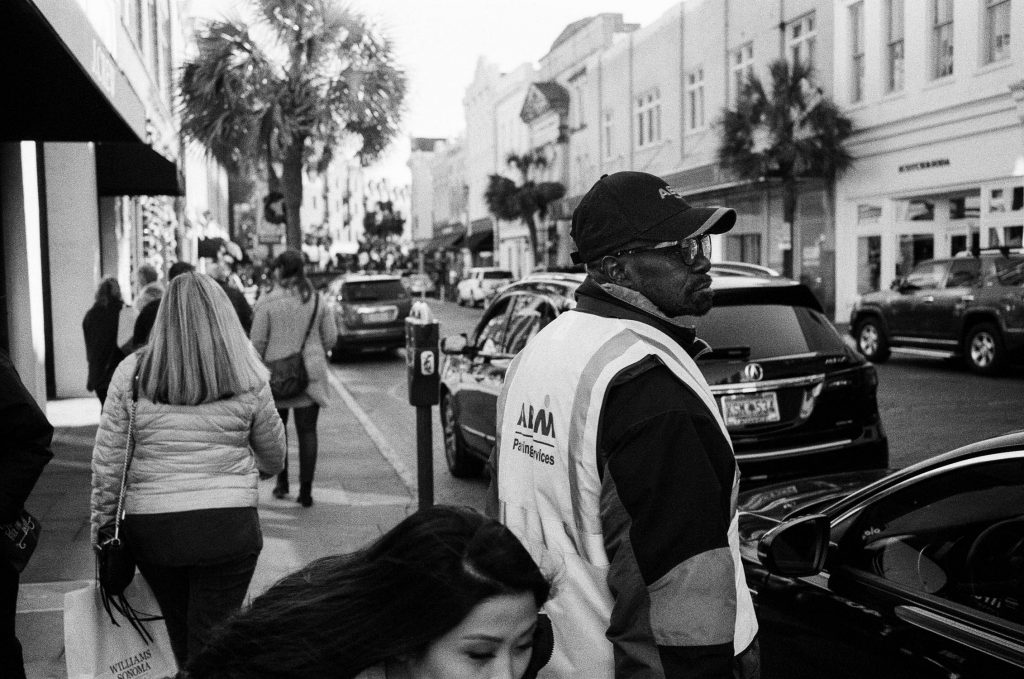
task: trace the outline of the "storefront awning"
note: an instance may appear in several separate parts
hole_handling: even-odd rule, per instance
[[[76,1],[64,0],[3,0],[0,4],[0,70],[5,94],[4,123],[0,128],[0,139],[7,141],[33,140],[46,141],[108,141],[141,143],[146,138],[146,111],[142,101]]]
[[[140,142],[134,143],[96,143],[97,193],[102,196],[143,195],[167,195],[180,196],[185,195],[183,178],[176,164],[163,156],[147,145]]]
[[[475,231],[467,236],[464,247],[468,248],[471,252],[476,253],[483,251],[494,251],[493,231],[490,228],[485,230]]]
[[[426,251],[433,250],[438,250],[455,248],[460,246],[465,236],[465,229],[459,229],[449,233],[436,236],[431,239],[424,244],[421,249]]]

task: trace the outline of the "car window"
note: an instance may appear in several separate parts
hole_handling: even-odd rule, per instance
[[[515,298],[505,298],[494,304],[488,311],[488,315],[475,340],[474,344],[482,355],[496,355],[504,346],[511,305]]]
[[[923,262],[915,267],[907,276],[905,281],[906,285],[922,290],[935,289],[941,285],[945,277],[948,264],[943,262]]]
[[[1024,286],[1024,258],[998,258],[993,261],[995,269],[995,278],[998,285],[1009,286]]]
[[[409,294],[399,280],[385,280],[383,281],[364,281],[360,282],[348,281],[343,285],[342,294],[343,300],[347,302],[371,302],[392,300],[405,297]]]
[[[483,272],[483,279],[507,279],[512,278],[511,272],[500,270],[495,271],[487,271]]]
[[[860,514],[843,536],[840,546],[841,565],[880,577],[904,587],[956,603],[1020,624],[1024,624],[1024,466],[1019,459],[986,462],[959,468],[914,483],[872,503]]]
[[[543,297],[531,295],[516,295],[516,300],[511,310],[504,352],[510,355],[516,354],[523,349],[528,341],[555,318],[556,314],[550,303]]]
[[[972,286],[977,283],[980,277],[980,265],[977,259],[960,259],[952,262],[946,283],[946,287],[950,288]]]
[[[813,352],[826,355],[845,354],[845,343],[824,315],[806,307],[762,304],[758,305],[734,305],[713,307],[707,315],[696,319],[695,325],[697,336],[709,343],[713,349],[723,349],[729,347],[750,347],[749,360],[765,359]]]

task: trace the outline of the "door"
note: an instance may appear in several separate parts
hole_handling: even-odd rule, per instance
[[[900,283],[899,296],[895,298],[890,306],[892,317],[888,319],[891,335],[917,340],[929,338],[929,330],[930,316],[934,309],[935,293],[944,282],[949,263],[934,260],[923,262],[915,266]]]
[[[477,354],[468,360],[460,377],[460,387],[454,396],[454,408],[465,442],[475,449],[488,455],[493,442],[493,436],[496,402],[509,358],[503,351],[511,312],[517,296],[509,296],[498,300],[487,310],[478,327],[478,331],[471,340]]]
[[[928,336],[937,343],[942,343],[953,349],[957,347],[964,310],[974,298],[973,292],[980,281],[980,261],[974,257],[955,259],[951,262],[945,284],[934,291],[933,309],[927,320],[926,328]]]

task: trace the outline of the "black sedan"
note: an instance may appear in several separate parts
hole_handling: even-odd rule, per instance
[[[698,334],[715,349],[697,361],[719,406],[731,436],[740,468],[748,484],[774,478],[820,472],[885,467],[888,463],[888,442],[879,418],[876,399],[877,378],[873,366],[844,343],[807,287],[781,277],[732,275],[713,269],[714,308],[706,316],[693,319]],[[454,477],[479,474],[495,440],[496,403],[509,363],[530,338],[562,312],[575,306],[574,292],[585,277],[580,273],[535,274],[505,288],[488,308],[471,336],[444,337],[440,412],[448,466]]]
[[[966,446],[896,472],[857,472],[766,486],[740,495],[740,534],[745,573],[758,611],[764,678],[986,678],[1024,677],[1024,431]]]

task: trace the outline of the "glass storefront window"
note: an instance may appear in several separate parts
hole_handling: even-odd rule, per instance
[[[729,261],[736,261],[757,264],[761,264],[761,234],[728,234],[725,239],[725,259]]]
[[[896,272],[898,277],[904,277],[917,263],[934,257],[934,236],[930,234],[904,234],[899,236],[899,246],[898,259],[896,263]]]
[[[950,219],[955,219],[978,218],[980,215],[980,196],[976,195],[972,196],[963,196],[949,199],[949,213]]]
[[[881,256],[881,236],[876,236],[858,237],[857,262],[857,294],[863,294],[874,291],[880,290]]]

